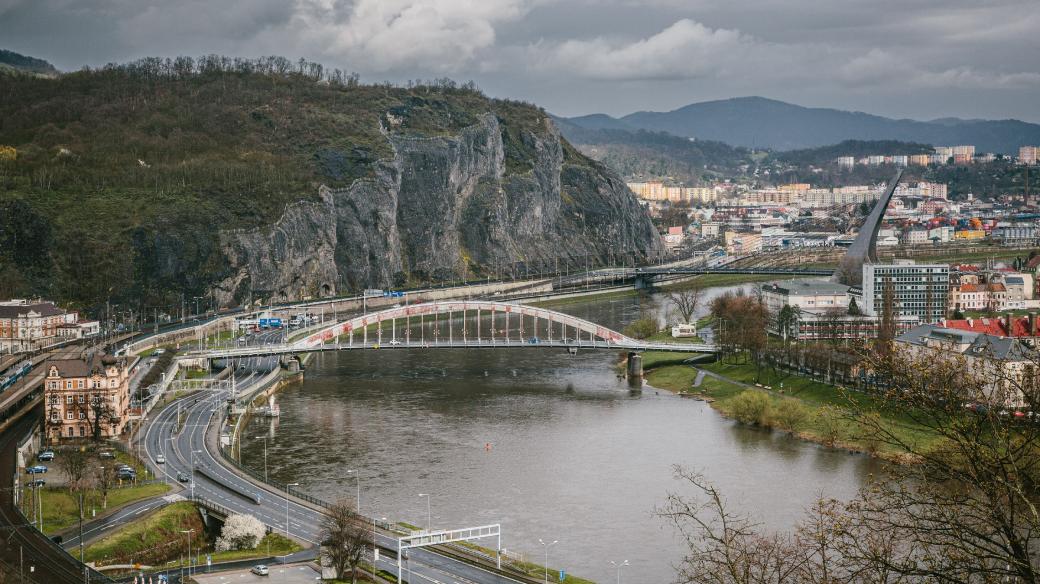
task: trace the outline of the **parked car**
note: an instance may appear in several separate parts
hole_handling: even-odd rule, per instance
[[[33,487],[42,487],[46,485],[46,481],[42,479],[35,479],[28,482],[26,486]]]
[[[251,572],[256,575],[265,576],[269,575],[269,570],[267,566],[262,564],[258,565],[252,567]]]
[[[185,473],[181,472],[177,472],[177,473],[176,477],[179,482],[185,483],[190,481],[190,476]]]
[[[48,469],[45,465],[35,465],[26,468],[26,474],[40,474],[47,473]]]
[[[113,459],[115,458],[115,454],[111,451],[106,450],[104,451],[100,451],[98,455],[99,459]]]
[[[528,344],[539,344],[541,340],[537,337],[532,337],[527,340]]]
[[[51,461],[55,458],[55,453],[51,450],[45,450],[40,452],[37,457],[39,461]]]
[[[399,340],[397,339],[393,339],[388,343],[392,346],[397,346],[402,344],[403,343]]]
[[[158,464],[165,464],[166,460],[164,455],[161,454],[156,457],[155,462]]]

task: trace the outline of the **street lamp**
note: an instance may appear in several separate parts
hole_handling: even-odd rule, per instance
[[[346,471],[348,474],[355,473],[355,476],[357,484],[357,495],[356,512],[360,517],[360,471],[356,469]]]
[[[264,443],[264,472],[265,482],[269,481],[268,480],[268,437],[265,435],[261,436],[257,436],[256,439],[263,439]]]
[[[616,579],[617,584],[621,584],[621,571],[622,567],[630,565],[628,560],[624,560],[623,562],[619,564],[613,561],[610,561],[610,564],[616,567],[617,577],[617,581]]]
[[[287,540],[289,537],[289,491],[290,487],[299,486],[298,482],[294,483],[287,483],[285,491],[286,491],[286,533]]]
[[[179,529],[180,533],[184,533],[188,534],[188,545],[187,549],[188,567],[188,574],[189,578],[191,577],[192,569],[191,543],[191,539],[194,532],[194,528],[186,530],[180,530]]]
[[[547,584],[548,582],[548,558],[549,548],[554,545],[558,543],[558,540],[554,540],[550,543],[545,543],[542,539],[538,539],[539,543],[543,546],[545,558],[544,562],[543,567],[545,571],[544,576],[544,583]]]
[[[421,498],[426,498],[428,511],[427,531],[432,531],[432,520],[431,509],[430,505],[431,495],[426,493],[420,493],[417,495]]]

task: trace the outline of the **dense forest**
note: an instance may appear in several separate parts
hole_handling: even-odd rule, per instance
[[[291,202],[317,199],[319,185],[338,189],[372,176],[392,151],[386,132],[428,138],[456,133],[493,113],[502,134],[505,167],[510,174],[531,172],[537,154],[532,136],[546,133],[546,112],[529,104],[488,98],[472,85],[443,80],[401,86],[360,84],[357,76],[317,64],[278,57],[243,59],[212,55],[200,58],[150,59],[48,77],[8,74],[0,85],[0,161],[0,297],[36,293],[86,306],[122,298],[163,305],[177,304],[181,295],[202,295],[227,267],[214,234],[220,231],[255,228],[277,219]],[[563,143],[566,163],[580,167],[595,164]]]

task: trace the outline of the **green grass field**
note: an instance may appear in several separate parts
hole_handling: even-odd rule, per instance
[[[74,495],[64,488],[42,488],[43,520],[44,533],[53,534],[77,526],[79,518],[78,494]],[[148,484],[135,487],[111,489],[108,494],[108,510],[113,510],[133,502],[167,493],[169,485],[159,484]],[[104,507],[101,494],[94,489],[84,493],[84,521],[90,521],[93,510],[99,514],[106,511]],[[22,499],[28,505],[28,495]]]
[[[180,531],[194,529],[196,541],[205,532],[199,513],[191,502],[179,502],[164,507],[89,545],[85,550],[85,560],[98,562],[103,564],[126,563],[140,563],[148,565],[158,565],[183,555],[188,543],[187,536]]]

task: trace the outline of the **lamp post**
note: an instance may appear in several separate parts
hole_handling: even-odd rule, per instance
[[[298,482],[294,483],[287,483],[286,486],[286,534],[287,540],[290,536],[289,525],[289,488],[295,486],[299,486]]]
[[[194,501],[194,488],[195,484],[194,477],[195,469],[194,458],[194,454],[203,452],[200,450],[192,450],[190,454],[191,470],[191,496]]]
[[[543,566],[544,570],[544,580],[545,584],[549,583],[548,582],[548,558],[549,548],[554,545],[558,543],[558,540],[554,540],[549,543],[544,542],[542,539],[538,539],[539,543],[543,546],[544,550],[544,556],[545,558]]]
[[[268,437],[265,435],[261,436],[257,436],[256,439],[263,439],[264,443],[264,479],[266,483],[268,480]]]
[[[421,498],[426,498],[428,511],[427,531],[432,531],[432,520],[431,509],[430,505],[431,495],[427,493],[420,493],[417,495]]]
[[[360,471],[357,469],[347,470],[348,475],[354,473],[355,475],[357,486],[357,497],[356,508],[355,510],[358,515],[360,515]]]
[[[610,561],[610,564],[616,567],[617,576],[616,580],[617,584],[621,584],[621,573],[622,567],[630,565],[628,560],[624,560],[623,562],[619,564],[613,561]]]
[[[188,535],[187,541],[188,541],[187,551],[188,565],[188,575],[190,579],[192,572],[191,540],[192,536],[195,530],[192,528],[188,530],[180,530],[180,533],[187,533]]]

